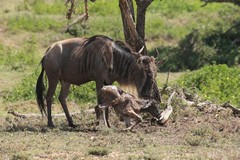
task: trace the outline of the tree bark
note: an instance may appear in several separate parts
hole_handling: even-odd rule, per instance
[[[147,9],[147,7],[154,1],[152,0],[136,0],[137,8],[137,18],[136,29],[142,40],[143,39],[144,41],[145,37],[145,17]]]
[[[142,54],[146,55],[147,53],[147,49],[145,44],[144,39],[142,39],[137,30],[136,27],[134,19],[134,13],[132,0],[119,0],[119,5],[121,12],[122,19],[123,25],[124,35],[126,43],[131,47],[133,51],[138,52],[144,45],[144,50]],[[144,17],[145,17],[145,13],[144,12]],[[145,18],[143,19],[145,22]],[[144,28],[143,29],[144,31]]]

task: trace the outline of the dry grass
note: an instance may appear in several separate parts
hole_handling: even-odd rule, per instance
[[[171,118],[166,127],[162,127],[155,125],[151,126],[150,123],[143,123],[135,129],[135,133],[127,132],[120,130],[125,127],[118,119],[115,114],[111,114],[111,120],[112,128],[109,129],[102,125],[96,127],[94,124],[95,114],[80,114],[73,117],[75,122],[78,126],[75,128],[68,127],[65,117],[56,117],[53,119],[56,126],[54,129],[49,129],[46,125],[46,118],[42,119],[30,118],[22,119],[9,115],[1,117],[0,130],[0,159],[240,159],[239,147],[240,129],[240,119],[227,115],[224,113],[212,114],[201,112],[193,108],[186,108],[174,114]],[[36,111],[37,106],[31,103],[22,103],[18,107],[14,107],[15,111],[29,113],[31,110]],[[59,105],[54,105],[54,113],[58,113],[62,112]],[[79,108],[75,108],[71,106],[70,109],[73,112],[82,110]]]

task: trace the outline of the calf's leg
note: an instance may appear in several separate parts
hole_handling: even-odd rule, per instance
[[[135,126],[136,126],[143,121],[141,116],[137,114],[132,110],[133,111],[129,111],[127,114],[128,116],[134,118],[136,122],[134,122],[136,123],[132,125],[127,128],[128,130],[132,131]]]

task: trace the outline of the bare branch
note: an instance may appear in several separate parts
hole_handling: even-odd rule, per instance
[[[81,15],[76,18],[66,27],[65,32],[68,32],[71,27],[82,22],[83,21],[87,19],[87,15],[86,14],[82,14],[84,15]]]
[[[88,2],[87,1],[89,0],[85,0],[85,13],[86,17],[85,15],[85,20],[87,20],[89,16],[88,13]]]
[[[200,7],[203,7],[207,5],[209,3],[232,3],[236,5],[240,6],[240,0],[201,0],[201,2],[206,2]]]
[[[73,18],[72,17],[72,14],[75,13],[75,0],[67,0],[65,4],[65,5],[69,5],[67,4],[70,3],[70,6],[66,14],[66,18],[69,19]]]
[[[173,112],[173,108],[172,108],[171,104],[173,97],[176,93],[175,90],[170,96],[167,102],[167,105],[163,112],[162,111],[161,116],[158,121],[159,124],[164,125],[168,120],[172,112]]]
[[[42,118],[42,115],[40,114],[31,113],[25,114],[19,113],[12,110],[8,111],[8,114],[11,114],[16,117],[25,119],[28,118]],[[87,109],[89,110],[84,111],[85,113],[89,114],[93,114],[96,112],[92,109]],[[64,113],[60,114],[62,113],[58,114],[54,114],[53,117],[65,117],[65,114]],[[79,115],[83,112],[75,112],[70,114],[73,116],[74,115]]]
[[[237,116],[235,115],[240,115],[240,110],[236,108],[228,102],[224,103],[221,107],[226,108],[230,108],[233,112],[234,115]]]

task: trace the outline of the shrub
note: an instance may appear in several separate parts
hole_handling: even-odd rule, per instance
[[[236,26],[235,29],[230,30],[227,32],[222,31],[221,27],[215,30],[208,31],[198,30],[194,30],[185,37],[184,39],[180,40],[178,46],[167,46],[159,47],[158,49],[161,54],[156,58],[161,60],[165,59],[166,62],[161,66],[160,65],[159,70],[163,71],[167,71],[171,68],[172,71],[180,71],[189,69],[192,70],[198,69],[207,65],[214,64],[226,64],[229,66],[234,66],[240,64],[240,44],[238,41],[238,37],[240,33],[238,28],[240,28],[240,23],[239,26]],[[149,53],[153,55],[154,50]]]
[[[106,148],[98,147],[93,147],[95,148],[91,148],[88,152],[88,154],[98,156],[104,156],[108,154],[109,152]]]
[[[185,75],[178,81],[183,87],[189,88],[193,88],[200,92],[204,98],[211,100],[215,100],[222,103],[228,101],[229,101],[237,106],[240,106],[240,80],[239,82],[240,76],[240,68],[236,67],[232,68],[230,68],[226,65],[215,65],[211,66],[207,66],[202,68],[198,70]]]

